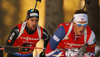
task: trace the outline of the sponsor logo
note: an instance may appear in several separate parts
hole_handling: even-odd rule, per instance
[[[84,18],[81,18],[81,20],[84,20]]]
[[[69,43],[64,42],[64,44],[66,44],[70,46],[83,46],[85,44],[81,44]]]
[[[14,29],[14,30],[18,35],[19,30],[20,29]]]
[[[54,34],[53,39],[58,42],[61,40],[55,35]]]
[[[10,36],[8,42],[10,43],[12,39],[15,34],[14,31]]]
[[[30,13],[30,16],[38,16],[38,14],[36,13]]]
[[[27,43],[25,42],[32,44],[36,44],[36,43],[32,41],[33,42],[29,41],[30,42],[26,41],[22,41],[23,43]]]
[[[10,37],[9,39],[12,40],[12,39],[15,34],[14,32],[13,32]]]
[[[21,37],[21,39],[23,39],[27,41],[32,40],[39,40],[39,38],[35,38],[25,37]]]

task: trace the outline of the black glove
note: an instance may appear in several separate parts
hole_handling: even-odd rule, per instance
[[[39,56],[40,57],[46,57],[45,54],[45,52],[41,52]]]
[[[21,52],[26,52],[30,50],[30,48],[21,48],[24,47],[30,47],[30,44],[26,43],[22,44],[22,45],[20,49]]]

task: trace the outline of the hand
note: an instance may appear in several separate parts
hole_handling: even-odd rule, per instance
[[[21,48],[24,47],[30,47],[30,44],[26,43],[22,44],[22,45],[20,49],[21,52],[26,52],[30,50],[30,48]]]
[[[68,57],[78,57],[78,52],[74,52],[72,51],[68,52],[68,51],[64,53],[66,54],[65,55]]]
[[[86,53],[85,53],[83,57],[95,57],[95,54],[93,53],[88,52]]]
[[[71,55],[71,57],[78,57],[78,53],[76,52],[72,52]]]
[[[70,50],[66,51],[65,55],[68,57],[70,56],[71,57],[78,57],[79,53],[79,49],[78,48],[74,48],[72,49],[68,49]]]

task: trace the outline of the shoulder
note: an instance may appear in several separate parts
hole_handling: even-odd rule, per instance
[[[95,33],[91,30],[91,34],[87,43],[90,45],[95,43],[96,41]]]
[[[70,25],[70,23],[60,23],[57,29],[62,26],[65,28],[65,27]]]
[[[10,31],[13,32],[14,32],[18,34],[19,33],[19,29],[18,26],[16,26]]]
[[[42,27],[43,31],[43,34],[47,36],[48,36],[48,32],[43,28]]]
[[[45,29],[40,26],[40,27],[43,31],[43,32],[47,33],[46,29]]]
[[[47,40],[50,38],[50,37],[47,31],[43,28],[42,27],[43,31],[43,35],[42,39]]]
[[[61,25],[60,23],[58,27],[63,26],[68,26],[72,23],[61,23]]]
[[[42,27],[43,31],[44,32],[48,32],[43,28]]]
[[[91,32],[90,39],[95,39],[95,34],[91,29]]]
[[[89,26],[86,27],[88,38],[92,35],[90,34],[93,33]]]
[[[53,36],[54,39],[59,38],[59,39],[63,39],[65,35],[66,31],[65,33],[65,30],[63,26],[60,26],[56,31]]]
[[[88,26],[86,27],[87,31],[87,36],[88,34],[87,38],[88,36],[88,42],[86,43],[91,44],[93,44],[95,41],[95,33],[91,30],[90,26]]]
[[[18,28],[22,26],[22,23],[15,26],[19,27]]]
[[[19,33],[20,28],[22,24],[20,24],[16,25],[16,26],[12,28],[11,32]]]

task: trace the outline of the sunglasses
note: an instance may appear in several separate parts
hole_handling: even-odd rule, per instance
[[[80,26],[86,27],[88,23],[85,23],[83,24],[75,22],[77,25],[77,26],[82,27]]]

